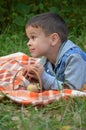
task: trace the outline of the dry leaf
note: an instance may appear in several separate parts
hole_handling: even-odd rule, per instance
[[[67,126],[63,126],[60,130],[72,130],[72,127],[68,125]]]

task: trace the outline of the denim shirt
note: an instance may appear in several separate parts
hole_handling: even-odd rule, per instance
[[[54,69],[53,68],[51,63],[44,57],[42,58],[41,63],[45,64],[44,65],[45,70],[41,77],[44,89],[62,89],[62,85],[63,83],[67,84],[70,88],[75,89],[80,89],[85,82],[86,84],[86,72],[85,74],[86,68],[86,53],[84,52],[77,46],[72,42],[69,40],[65,43],[63,43],[61,48],[60,49]]]
[[[65,77],[64,73],[65,69],[65,62],[68,57],[72,54],[76,53],[80,54],[84,61],[86,61],[86,53],[82,51],[79,47],[72,47],[74,48],[70,48],[62,57],[59,61],[58,65],[55,69],[55,73],[57,74],[57,79],[61,81],[65,81]]]

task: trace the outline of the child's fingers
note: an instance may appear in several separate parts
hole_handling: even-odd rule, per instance
[[[43,74],[44,68],[41,64],[38,63],[33,66],[34,70],[36,70],[39,74],[41,77],[42,72]]]
[[[38,82],[38,78],[37,75],[36,75],[33,73],[28,73],[28,78],[30,82]]]
[[[34,74],[32,73],[28,73],[28,75],[26,76],[33,78],[34,76]]]
[[[32,56],[29,60],[29,64],[35,64],[37,62],[37,58],[32,58]]]
[[[37,71],[39,73],[40,77],[43,71],[44,67],[38,63],[36,63],[31,65],[30,63],[30,66],[26,66],[23,72],[23,75],[26,79],[32,81],[30,80],[34,80],[38,81],[37,75],[35,74],[33,70]],[[34,60],[35,59],[31,60],[34,61]]]
[[[24,70],[22,73],[23,76],[25,76],[27,72],[27,70]]]

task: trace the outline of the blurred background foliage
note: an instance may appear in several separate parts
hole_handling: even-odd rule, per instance
[[[21,49],[22,47],[21,43],[22,44],[21,40],[23,40],[24,43],[26,39],[25,34],[25,25],[28,19],[34,15],[49,11],[57,13],[61,15],[64,19],[68,25],[69,33],[69,38],[77,42],[79,37],[79,42],[81,47],[83,48],[82,42],[85,42],[84,45],[86,42],[86,0],[80,1],[82,0],[0,0],[0,37],[0,43],[12,42],[11,43],[12,45],[13,41],[17,46],[17,43],[20,43],[20,51],[23,51],[27,53],[26,49],[24,50]],[[6,51],[6,54],[12,52],[11,49],[10,50],[8,49],[10,51]],[[4,55],[4,51],[0,54],[0,55]],[[18,51],[16,48],[13,52]],[[2,47],[4,46],[1,43]]]

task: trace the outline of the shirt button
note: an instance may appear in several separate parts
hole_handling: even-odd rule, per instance
[[[47,72],[49,72],[49,69],[47,69]]]

